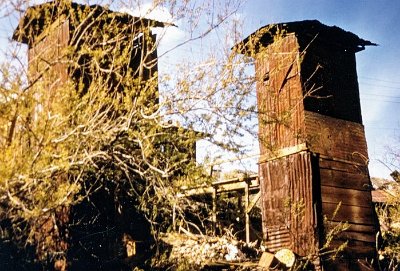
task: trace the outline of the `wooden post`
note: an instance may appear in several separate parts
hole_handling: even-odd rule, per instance
[[[217,188],[215,187],[213,187],[212,198],[212,232],[214,236],[216,234],[216,230],[217,214]]]
[[[173,230],[175,233],[176,229],[176,203],[174,203],[173,208],[172,220]]]
[[[249,204],[249,183],[246,179],[245,194],[245,226],[246,242],[247,244],[250,243],[250,220],[249,213],[250,211],[248,210]]]

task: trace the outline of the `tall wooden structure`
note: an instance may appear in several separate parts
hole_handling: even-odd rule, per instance
[[[110,103],[124,95],[125,86],[135,90],[128,92],[133,100],[138,99],[146,91],[145,101],[136,103],[146,109],[158,104],[158,87],[156,37],[152,32],[151,27],[165,27],[164,23],[113,11],[97,5],[90,6],[60,0],[29,7],[26,11],[13,35],[14,40],[28,45],[28,78],[31,84],[29,91],[33,91],[36,104],[31,120],[34,125],[40,112],[51,115],[60,114],[59,104],[67,103],[66,95],[75,95],[79,98],[91,91],[99,93],[99,88],[91,86],[93,82],[103,80],[101,91],[107,92]],[[85,200],[76,206],[64,208],[55,218],[43,216],[40,234],[34,236],[37,247],[37,254],[42,257],[44,253],[57,253],[55,258],[64,257],[62,253],[71,248],[73,265],[77,266],[81,264],[91,266],[85,269],[96,270],[101,266],[108,270],[104,265],[119,263],[122,258],[129,258],[128,264],[139,260],[144,254],[152,239],[148,222],[135,208],[135,199],[121,194],[123,208],[117,210],[115,203],[115,186],[110,182],[91,194],[89,200]],[[58,229],[59,224],[69,228],[62,235]],[[128,243],[136,247],[130,252],[125,252],[123,246],[128,250]],[[171,135],[181,131],[177,128],[168,130]],[[160,145],[169,143],[168,138],[162,138]],[[69,116],[71,112],[60,112]],[[49,243],[56,245],[46,248]],[[42,244],[47,250],[42,252]]]
[[[314,20],[275,24],[262,27],[236,46],[237,50],[255,59],[257,96],[259,115],[259,141],[261,156],[259,163],[259,175],[262,194],[262,211],[264,240],[269,250],[274,251],[283,248],[289,248],[299,255],[318,255],[332,230],[343,228],[340,222],[348,222],[349,228],[336,234],[329,248],[335,248],[348,240],[348,244],[341,258],[333,262],[326,257],[315,259],[317,269],[323,267],[327,270],[362,270],[366,263],[360,263],[360,259],[373,259],[376,255],[376,235],[378,231],[378,222],[371,200],[371,185],[368,170],[368,154],[361,114],[356,68],[355,53],[373,44],[339,28],[324,25]]]
[[[89,6],[68,1],[57,0],[38,5],[29,7],[13,34],[13,39],[28,45],[28,59],[29,79],[32,83],[33,87],[41,83],[42,89],[46,88],[48,93],[41,93],[45,98],[41,106],[45,107],[60,95],[58,90],[60,86],[65,87],[67,83],[73,83],[78,92],[83,94],[87,92],[94,78],[106,78],[106,85],[111,93],[122,92],[124,88],[122,77],[135,78],[139,89],[139,85],[150,85],[149,81],[152,81],[152,91],[146,91],[154,93],[154,99],[148,98],[153,102],[158,102],[156,35],[152,33],[151,27],[165,27],[164,23],[123,13],[115,12],[98,5]]]

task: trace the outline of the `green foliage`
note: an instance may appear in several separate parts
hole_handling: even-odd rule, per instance
[[[385,194],[387,198],[385,202],[377,205],[376,209],[381,227],[381,233],[382,241],[380,247],[378,248],[382,267],[388,270],[398,270],[400,263],[400,247],[399,243],[400,239],[400,202],[398,197],[400,190],[400,188],[396,179],[397,175],[397,171],[394,171],[391,175],[396,182],[389,182],[381,187],[380,188]]]
[[[206,181],[204,170],[195,163],[195,142],[200,138],[208,138],[226,149],[238,151],[241,147],[234,140],[235,136],[251,130],[246,120],[250,120],[254,110],[249,98],[253,83],[251,79],[243,80],[245,67],[240,60],[230,55],[222,57],[216,65],[204,65],[190,71],[184,69],[178,78],[167,76],[160,78],[157,69],[156,41],[148,26],[157,23],[112,12],[105,8],[75,5],[69,1],[57,1],[29,9],[14,35],[14,39],[28,43],[31,49],[28,69],[24,60],[1,65],[0,96],[0,214],[2,221],[9,221],[9,238],[23,247],[27,244],[34,245],[39,260],[64,259],[70,236],[68,226],[71,219],[71,211],[89,201],[101,190],[112,199],[116,214],[132,207],[149,221],[155,238],[159,231],[169,229],[172,205],[179,209],[182,216],[184,206],[179,204],[175,196],[180,185]],[[71,39],[65,44],[60,41],[59,30],[68,25]],[[182,9],[175,9],[180,18],[195,18],[182,12],[189,11],[188,3],[182,3]],[[14,1],[18,10],[26,10],[30,1]],[[175,1],[160,1],[159,5],[170,5],[172,11],[177,7]],[[160,100],[159,85],[169,86]],[[231,15],[232,11],[217,17],[220,23]],[[223,140],[210,139],[216,133],[223,134]],[[168,121],[177,119],[183,124],[173,125]],[[204,33],[208,33],[217,26],[211,25]],[[26,58],[15,54],[13,60]]]

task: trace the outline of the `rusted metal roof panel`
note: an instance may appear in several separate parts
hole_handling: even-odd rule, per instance
[[[315,230],[317,225],[317,219],[314,207],[314,203],[313,193],[311,153],[305,151],[260,164],[260,173],[261,198],[263,222],[263,231],[266,243],[272,246],[273,250],[286,247],[291,249],[296,253],[303,256],[313,252],[316,248]],[[288,244],[287,233],[281,230],[283,228],[289,229],[290,237],[290,244]]]
[[[328,26],[323,24],[317,20],[305,20],[303,21],[298,21],[282,23],[270,24],[260,28],[234,47],[235,50],[243,54],[251,55],[258,52],[263,48],[275,42],[275,37],[279,35],[285,36],[287,34],[294,33],[301,38],[302,49],[303,48],[315,40],[335,46],[354,52],[364,50],[366,46],[377,45],[374,43],[360,38],[356,35],[350,32],[344,30],[336,26]]]
[[[388,191],[382,190],[373,190],[371,191],[372,197],[372,201],[375,203],[388,203],[388,201],[394,197],[394,196],[387,192]]]
[[[126,24],[133,25],[144,28],[157,27],[164,27],[171,24],[161,22],[145,18],[132,16],[126,13],[112,11],[105,7],[98,5],[87,5],[70,2],[51,1],[46,3],[32,6],[27,9],[24,16],[21,18],[18,26],[14,32],[13,39],[20,42],[28,44],[32,42],[32,37],[38,37],[44,29],[45,29],[61,16],[64,15],[68,18],[72,18],[76,20],[75,24],[85,23],[86,19],[93,20],[99,18],[105,22],[112,20],[115,20],[122,24]],[[78,16],[70,16],[73,14],[88,14],[82,18]]]

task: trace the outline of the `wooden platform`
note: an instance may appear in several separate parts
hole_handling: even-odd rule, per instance
[[[257,174],[247,176],[241,176],[234,178],[212,182],[211,185],[207,186],[206,185],[197,187],[190,188],[186,188],[182,189],[180,193],[177,194],[177,197],[187,197],[205,195],[209,194],[212,198],[212,219],[214,231],[215,231],[215,226],[217,222],[217,194],[225,193],[243,190],[244,192],[245,218],[245,222],[246,242],[249,243],[250,241],[250,218],[249,213],[257,203],[261,196],[259,179]],[[250,201],[250,194],[255,194],[255,195]]]

